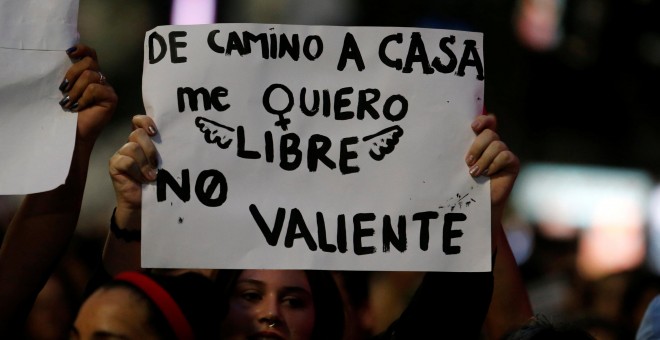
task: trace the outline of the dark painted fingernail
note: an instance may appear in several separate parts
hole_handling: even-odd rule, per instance
[[[69,83],[70,82],[66,79],[65,78],[59,86],[59,90],[62,92],[65,92],[68,87]]]
[[[75,46],[73,46],[66,50],[66,53],[69,54],[74,53],[72,52],[76,51],[77,47]]]
[[[77,111],[79,104],[78,102],[74,103],[70,108],[70,110],[75,112],[76,111]]]
[[[59,103],[59,105],[63,107],[70,101],[70,97],[68,95],[64,97]]]

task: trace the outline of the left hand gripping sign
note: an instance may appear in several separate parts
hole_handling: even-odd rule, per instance
[[[157,27],[145,35],[143,94],[147,114],[154,118],[161,134],[155,139],[161,159],[157,182],[143,188],[143,266],[173,268],[252,268],[293,269],[449,271],[490,271],[490,202],[488,182],[470,177],[463,158],[474,137],[469,124],[483,109],[484,72],[482,38],[480,33],[413,28],[335,27],[245,24],[219,24],[211,25]]]

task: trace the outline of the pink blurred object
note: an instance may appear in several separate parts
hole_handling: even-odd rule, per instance
[[[176,25],[206,24],[215,23],[216,4],[216,0],[174,0],[173,2],[171,20],[171,24]]]
[[[533,50],[542,52],[555,49],[561,40],[562,35],[561,24],[564,8],[564,0],[520,0],[518,6],[518,11],[515,17],[515,30],[519,40],[525,46]]]

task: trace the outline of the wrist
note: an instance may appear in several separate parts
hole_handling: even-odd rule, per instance
[[[115,210],[117,224],[121,227],[130,227],[133,229],[141,229],[141,206],[123,202],[122,200],[117,200]]]
[[[137,226],[125,223],[134,219],[127,218],[117,218],[118,212],[122,211],[115,208],[111,217],[110,222],[110,231],[113,236],[118,239],[127,242],[137,242],[141,241],[141,228],[138,222]]]
[[[74,144],[74,148],[75,152],[78,152],[80,156],[91,156],[91,154],[95,145],[96,139],[97,138],[82,138],[81,136],[77,135]]]

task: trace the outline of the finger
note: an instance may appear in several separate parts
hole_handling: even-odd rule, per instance
[[[154,136],[157,132],[156,126],[152,118],[146,115],[135,115],[132,119],[132,130],[139,129],[145,129],[150,136]]]
[[[495,169],[491,168],[493,162],[498,155],[503,152],[508,151],[508,148],[505,143],[499,140],[495,140],[489,144],[482,154],[476,161],[474,165],[470,167],[470,173],[473,177],[477,177],[481,175],[492,175]]]
[[[89,99],[93,95],[91,92],[87,94],[87,98],[81,104],[79,101],[90,86],[99,83],[100,76],[99,72],[88,69],[83,71],[69,89],[68,93],[65,94],[64,98],[60,101],[60,105],[65,109],[69,109],[73,111],[78,111],[87,106],[91,103]],[[80,105],[84,103],[84,106]]]
[[[84,44],[77,44],[66,50],[67,55],[73,60],[77,61],[82,59],[86,57],[89,57],[98,62],[97,52],[92,48]]]
[[[130,134],[128,138],[129,142],[133,142],[138,144],[142,150],[148,162],[152,169],[157,169],[158,163],[157,150],[153,142],[145,129],[140,128],[135,130]]]
[[[68,102],[64,105],[61,104],[63,108],[76,112],[78,112],[92,106],[97,105],[103,106],[109,109],[114,110],[117,104],[117,96],[114,90],[111,86],[94,83],[88,83],[83,90],[82,95],[78,95],[77,92],[66,96],[66,100],[68,96]]]
[[[492,130],[488,129],[483,131],[477,135],[469,149],[465,159],[466,163],[470,167],[474,165],[476,161],[480,158],[483,152],[485,151],[489,144],[500,139],[498,134]]]
[[[122,146],[111,159],[110,168],[111,169],[110,174],[116,174],[123,173],[135,181],[146,183],[156,179],[156,171],[150,166],[147,158],[139,144],[134,142],[128,142]],[[115,162],[112,161],[116,158]]]
[[[90,70],[95,71],[99,71],[100,69],[98,62],[96,59],[90,56],[85,56],[80,60],[71,65],[65,74],[64,78],[62,82],[59,87],[60,91],[64,93],[69,92],[78,79],[85,71]]]
[[[109,162],[109,172],[111,176],[125,175],[135,182],[141,182],[142,176],[140,169],[135,159],[129,156],[122,154],[121,155],[118,150],[110,159]]]
[[[520,165],[520,162],[516,155],[510,150],[506,149],[498,153],[485,171],[484,175],[493,176],[504,170],[510,170],[510,172],[517,172]]]
[[[492,131],[497,131],[497,121],[495,115],[491,113],[488,114],[480,115],[475,118],[472,123],[471,126],[474,132],[478,134],[487,129],[494,130]]]

